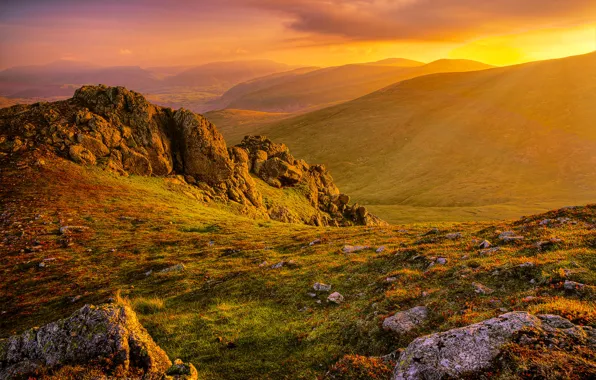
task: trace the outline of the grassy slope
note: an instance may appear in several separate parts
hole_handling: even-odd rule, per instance
[[[528,212],[594,201],[596,134],[594,123],[596,116],[596,53],[566,59],[467,73],[453,73],[424,76],[400,83],[356,100],[272,124],[261,132],[274,140],[286,143],[294,154],[309,161],[327,163],[340,187],[359,201],[376,208],[382,217],[394,221],[408,221],[412,207],[420,207],[435,220],[445,218],[445,207],[451,208],[454,220],[487,219],[518,216]]]
[[[421,236],[431,227],[424,224],[375,228],[320,228],[252,220],[230,213],[229,209],[196,203],[192,188],[159,178],[117,177],[94,168],[85,169],[66,161],[45,159],[44,166],[0,162],[0,197],[2,241],[0,248],[0,337],[65,316],[85,303],[100,303],[117,290],[130,299],[153,338],[171,355],[196,364],[202,378],[267,378],[310,379],[325,372],[334,361],[346,353],[380,355],[406,345],[413,336],[397,340],[379,329],[382,318],[396,311],[423,304],[432,308],[432,321],[416,334],[439,331],[479,321],[511,309],[560,313],[579,323],[596,325],[593,287],[581,295],[565,293],[558,285],[565,278],[596,286],[596,261],[593,253],[596,207],[560,211],[545,217],[568,216],[578,223],[539,227],[540,216],[520,223],[492,223],[437,224],[439,235]],[[473,241],[486,238],[495,241],[497,231],[513,228],[528,239],[488,256],[480,256]],[[340,307],[316,301],[307,295],[315,281],[329,283],[347,299]],[[58,229],[59,225],[84,225],[90,229],[72,236],[72,245],[63,249]],[[340,252],[344,243],[387,247],[380,255],[369,249],[352,255]],[[552,237],[564,239],[554,249],[539,253],[533,242]],[[475,294],[471,282],[480,282],[496,290],[491,296]],[[157,273],[161,269],[180,263],[187,267],[183,272]],[[427,266],[432,256],[447,257],[447,265]],[[273,270],[268,266],[284,260],[295,260],[295,265]],[[462,231],[462,239],[453,241],[442,238],[446,232]],[[42,245],[42,250],[20,251],[36,244]],[[529,303],[521,300],[528,295],[538,297]],[[385,280],[390,275],[398,280],[390,285]],[[307,245],[318,237],[323,244]],[[534,267],[517,266],[532,261]],[[83,296],[74,303],[68,297]],[[233,342],[237,347],[228,349],[227,342]]]
[[[310,109],[316,109],[357,98],[399,81],[404,80],[431,73],[480,70],[492,67],[478,62],[462,60],[441,60],[424,65],[413,67],[409,64],[405,66],[374,64],[356,64],[326,68],[303,74],[279,84],[252,92],[241,97],[229,104],[228,108],[257,110],[272,112],[303,112]]]
[[[228,145],[232,145],[240,143],[245,135],[259,135],[261,131],[266,129],[269,124],[291,117],[293,114],[283,113],[275,113],[245,110],[227,109],[206,112],[204,115],[210,122],[216,125],[218,129],[224,136]]]

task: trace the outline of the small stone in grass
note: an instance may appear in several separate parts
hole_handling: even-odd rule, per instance
[[[317,282],[313,285],[313,289],[318,292],[329,292],[331,289],[331,285],[324,284],[322,283]]]
[[[483,249],[490,248],[492,244],[487,240],[483,240],[478,246],[478,247]]]
[[[481,294],[490,294],[494,293],[494,290],[483,285],[484,284],[478,283],[472,283],[475,289],[475,292]]]
[[[376,253],[381,253],[386,249],[385,246],[382,246],[376,249]]]
[[[330,294],[327,299],[328,301],[333,303],[338,304],[342,303],[344,301],[344,297],[338,292],[333,292],[335,293]]]

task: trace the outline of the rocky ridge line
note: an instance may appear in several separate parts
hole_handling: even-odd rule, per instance
[[[81,86],[71,99],[52,103],[38,103],[31,105],[19,105],[0,110],[0,155],[12,155],[44,146],[57,154],[80,164],[101,166],[123,175],[179,176],[182,181],[200,188],[203,192],[205,201],[233,202],[241,205],[250,214],[285,222],[298,222],[316,225],[377,225],[385,223],[358,205],[349,206],[349,197],[340,193],[326,168],[321,165],[309,165],[302,160],[296,160],[285,145],[274,143],[263,137],[248,137],[239,145],[229,148],[215,126],[200,115],[184,109],[175,110],[150,104],[141,94],[119,87],[100,86]],[[265,203],[252,175],[264,180],[269,186],[284,189],[299,186],[314,209],[310,217],[299,216],[290,208],[278,205],[274,207]]]

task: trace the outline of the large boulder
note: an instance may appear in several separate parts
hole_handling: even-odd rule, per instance
[[[564,318],[554,315],[532,315],[525,312],[512,312],[475,324],[418,338],[411,343],[400,356],[394,372],[393,380],[437,379],[478,378],[484,373],[498,369],[497,359],[506,351],[507,344],[517,343],[522,344],[535,342],[537,337],[548,339],[552,344],[564,347],[585,346],[596,348],[596,332],[593,328],[576,326]]]
[[[82,365],[98,365],[109,373],[121,376],[140,373],[147,378],[160,378],[172,364],[165,352],[155,343],[147,332],[139,323],[134,312],[128,306],[113,304],[107,304],[99,306],[86,305],[67,318],[50,323],[42,327],[29,330],[20,335],[16,335],[0,342],[0,379],[7,379],[32,375],[40,371],[52,371],[64,366]]]

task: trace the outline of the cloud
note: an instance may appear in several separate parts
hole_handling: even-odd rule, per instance
[[[530,28],[567,24],[576,24],[593,20],[596,16],[596,3],[592,0],[456,0],[289,0],[285,1],[271,0],[235,0],[236,3],[280,14],[287,19],[285,25],[288,29],[299,32],[342,37],[349,40],[412,40],[457,41],[472,37],[494,34],[517,32]]]
[[[131,50],[127,49],[122,49],[122,47],[119,51],[119,54],[125,56],[129,56],[133,54]]]

